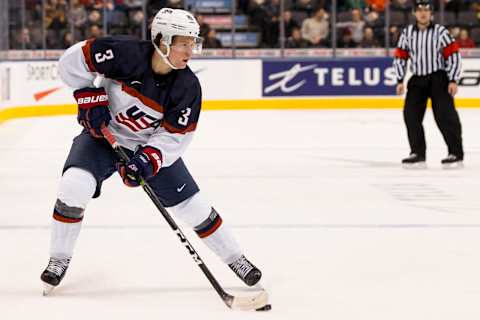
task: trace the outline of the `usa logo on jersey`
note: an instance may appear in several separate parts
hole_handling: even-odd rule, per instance
[[[142,111],[136,106],[133,106],[124,112],[119,112],[115,117],[116,121],[121,124],[127,127],[132,131],[136,132],[150,128],[157,128],[160,124],[160,120]]]

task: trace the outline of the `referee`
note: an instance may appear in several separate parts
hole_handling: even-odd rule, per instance
[[[461,59],[458,45],[444,26],[433,23],[433,5],[431,0],[415,0],[414,13],[416,20],[416,24],[407,26],[402,32],[395,53],[394,66],[398,83],[396,89],[397,94],[401,95],[406,91],[403,82],[408,61],[410,58],[410,69],[413,75],[408,82],[408,88],[403,111],[411,151],[410,156],[402,160],[402,165],[406,168],[426,168],[426,146],[423,126],[422,124],[426,109],[427,99],[431,98],[434,117],[437,125],[448,147],[448,156],[441,161],[443,168],[463,168],[463,151],[460,120],[454,105],[454,96],[457,92],[457,83],[461,70]]]

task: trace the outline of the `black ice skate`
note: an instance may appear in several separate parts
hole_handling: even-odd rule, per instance
[[[241,257],[234,262],[229,264],[229,266],[242,281],[248,286],[252,286],[258,283],[262,275],[261,271],[242,255]]]
[[[425,157],[420,156],[415,153],[411,153],[410,156],[402,160],[402,166],[406,169],[426,169],[426,164]]]
[[[463,157],[457,157],[457,156],[453,154],[449,154],[445,159],[441,160],[442,167],[445,169],[459,169],[463,168]]]
[[[65,275],[69,265],[71,258],[58,259],[58,258],[51,257],[49,261],[48,265],[41,275],[41,279],[44,283],[45,287],[43,293],[44,296],[50,294],[53,290],[61,281]]]

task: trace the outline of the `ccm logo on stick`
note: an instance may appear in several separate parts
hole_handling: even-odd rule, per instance
[[[79,98],[77,103],[80,104],[86,104],[99,102],[103,102],[108,100],[108,96],[106,95],[101,95],[97,96],[80,98]]]

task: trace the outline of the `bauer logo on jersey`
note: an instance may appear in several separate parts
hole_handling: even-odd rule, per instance
[[[115,115],[115,119],[117,122],[135,132],[151,128],[157,128],[160,124],[160,120],[142,111],[136,106],[133,106],[124,112],[120,112]]]
[[[395,74],[391,58],[376,58],[371,59],[327,60],[272,61],[263,61],[263,96],[311,96],[334,95],[394,95],[396,82]]]

